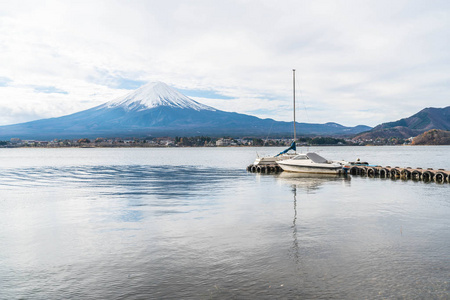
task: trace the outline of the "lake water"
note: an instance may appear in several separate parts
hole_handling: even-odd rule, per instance
[[[363,177],[308,177],[284,173],[273,175],[247,173],[244,168],[254,160],[256,153],[275,154],[282,148],[236,148],[96,149],[0,149],[0,299],[317,299],[450,299],[450,184],[442,184]],[[311,148],[329,159],[362,160],[381,165],[442,168],[450,169],[450,146],[434,147],[335,147]]]

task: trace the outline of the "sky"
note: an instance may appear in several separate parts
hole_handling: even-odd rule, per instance
[[[90,108],[124,95],[148,82],[162,81],[195,100],[218,109],[286,121],[292,121],[292,69],[296,69],[297,121],[311,123],[336,122],[346,126],[365,125],[372,126],[410,116],[426,107],[447,107],[450,103],[450,1],[357,0],[271,1],[218,1],[214,0],[196,1],[139,1],[135,0],[37,1],[0,1],[0,125],[19,123],[38,119],[62,116]]]

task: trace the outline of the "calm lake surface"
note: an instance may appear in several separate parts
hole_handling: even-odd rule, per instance
[[[95,149],[0,149],[0,299],[392,299],[450,299],[450,184],[443,184],[361,177],[308,177],[284,173],[273,175],[246,173],[245,168],[260,154],[276,154],[282,148],[229,148]],[[433,147],[316,147],[311,149],[330,159],[362,160],[381,165],[441,168],[450,169],[450,146]]]

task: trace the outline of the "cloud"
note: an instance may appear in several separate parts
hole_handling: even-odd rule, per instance
[[[4,87],[8,85],[8,84],[12,82],[13,81],[9,78],[5,77],[0,77],[0,87]]]
[[[446,1],[285,1],[281,2],[269,1],[113,1],[24,1],[3,1],[0,6],[0,111],[10,113],[0,120],[1,124],[67,114],[111,100],[149,81],[163,81],[201,102],[225,110],[291,121],[292,81],[291,69],[297,68],[299,107],[307,107],[307,115],[302,115],[304,109],[299,109],[300,121],[323,123],[331,121],[347,125],[367,124],[371,126],[411,115],[425,107],[447,107],[450,94],[450,52],[450,4]]]
[[[197,98],[201,98],[227,100],[233,99],[234,98],[221,94],[220,92],[211,90],[196,90],[182,89],[178,88],[178,91],[185,95],[189,97]]]
[[[92,83],[102,85],[110,88],[117,89],[122,89],[133,90],[138,88],[146,83],[146,81],[140,80],[136,80],[125,77],[126,76],[130,77],[133,76],[132,74],[126,75],[119,71],[96,70],[91,74],[89,74],[86,80]],[[135,75],[136,79],[139,76]]]
[[[52,86],[35,86],[33,90],[39,93],[54,93],[63,94],[67,94],[69,93],[65,91]]]

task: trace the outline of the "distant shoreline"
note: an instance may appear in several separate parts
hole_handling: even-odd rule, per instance
[[[0,146],[0,149],[73,149],[77,148],[82,149],[92,149],[96,148],[103,149],[108,148],[112,149],[117,148],[153,148],[157,149],[178,148],[282,148],[286,146],[269,145],[261,146],[246,145],[230,146],[164,146],[160,145],[156,146],[144,145],[131,145],[89,146],[15,146],[9,145],[7,146]],[[356,144],[352,145],[315,145],[298,145],[297,148],[318,147],[381,147],[404,146],[411,146],[415,147],[428,146],[450,146],[448,145],[410,145],[412,144],[404,145],[374,145],[370,144],[364,145],[360,145]]]
[[[242,138],[224,137],[192,136],[194,137],[154,137],[138,138],[134,137],[124,138],[104,138],[100,137],[96,138],[64,139],[41,140],[13,138],[7,141],[0,141],[0,147],[19,148],[27,147],[50,148],[108,148],[141,147],[145,148],[158,147],[264,147],[290,147],[293,138],[276,138],[266,139],[254,137],[240,137]],[[381,140],[372,141],[368,140],[363,141],[359,140],[355,140],[349,137],[309,136],[304,136],[296,138],[297,147],[320,146],[354,146],[377,145],[397,145],[410,144],[410,140],[399,139]]]

